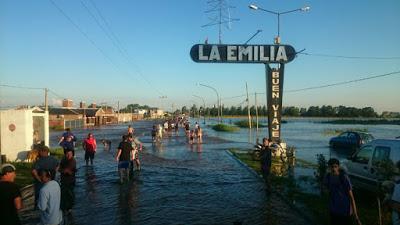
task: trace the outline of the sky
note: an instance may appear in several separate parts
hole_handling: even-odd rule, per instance
[[[217,97],[213,90],[196,84],[200,83],[214,87],[219,93],[225,106],[243,106],[245,97],[230,98],[246,94],[246,81],[251,95],[249,104],[254,104],[254,93],[265,93],[265,69],[263,64],[208,64],[192,62],[189,53],[191,47],[208,39],[208,43],[218,43],[218,26],[201,27],[211,21],[215,14],[204,12],[213,8],[206,0],[114,0],[37,0],[33,1],[11,0],[0,0],[0,85],[0,107],[5,108],[25,104],[42,104],[44,100],[44,91],[40,89],[12,88],[4,85],[50,89],[49,100],[51,105],[58,105],[63,98],[72,99],[77,106],[82,101],[115,106],[119,103],[122,108],[129,103],[145,104],[170,110],[184,105],[203,104],[194,95],[203,97],[207,106],[215,105]],[[272,44],[277,32],[277,16],[261,11],[250,10],[248,5],[253,3],[265,9],[280,12],[300,8],[306,5],[312,7],[309,12],[295,12],[281,16],[280,33],[282,44],[289,44],[297,50],[314,55],[299,55],[285,66],[283,105],[303,107],[314,105],[342,105],[360,107],[373,106],[376,111],[400,111],[400,73],[392,75],[338,86],[294,92],[289,91],[400,71],[400,0],[373,1],[369,0],[306,1],[298,0],[230,0],[230,17],[240,19],[222,28],[222,44],[244,44],[258,29],[262,30],[249,44]],[[321,54],[366,57],[361,59],[322,57],[314,54]],[[259,104],[265,103],[265,94],[257,94]],[[391,59],[368,59],[368,57],[395,57]]]

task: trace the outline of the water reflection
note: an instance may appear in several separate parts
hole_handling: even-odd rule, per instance
[[[127,184],[123,185],[120,185],[119,189],[118,202],[118,206],[117,204],[118,209],[117,212],[118,224],[123,225],[127,225],[134,224],[134,219],[136,215],[136,210],[138,207],[138,195],[139,197],[138,188],[138,183],[137,183],[133,181]]]
[[[86,186],[85,187],[85,191],[90,200],[93,201],[96,199],[96,176],[94,168],[91,166],[86,166],[84,167],[85,173],[84,178]]]

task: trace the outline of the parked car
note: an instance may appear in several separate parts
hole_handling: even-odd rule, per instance
[[[330,139],[329,143],[330,147],[335,148],[358,148],[362,145],[367,143],[373,140],[374,138],[371,134],[364,132],[347,131],[342,133],[337,136]]]
[[[343,167],[347,172],[354,186],[371,191],[377,191],[380,183],[385,180],[387,180],[389,175],[396,171],[395,166],[400,160],[400,139],[376,139],[364,145],[350,157],[342,163]]]

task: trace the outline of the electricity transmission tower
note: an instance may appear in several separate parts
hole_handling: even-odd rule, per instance
[[[215,26],[218,25],[219,31],[219,44],[223,43],[222,42],[222,26],[224,25],[227,29],[231,29],[231,23],[235,21],[239,21],[239,19],[233,18],[231,18],[231,14],[230,10],[236,7],[229,5],[228,0],[210,0],[206,2],[209,6],[209,8],[205,13],[209,15],[209,19],[210,21],[209,23],[202,26],[203,27]]]

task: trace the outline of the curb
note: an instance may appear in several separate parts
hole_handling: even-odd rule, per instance
[[[296,206],[287,198],[279,192],[277,192],[274,190],[271,191],[274,193],[287,204],[288,204],[290,208],[299,214],[308,224],[312,225],[316,225],[316,224],[308,215],[304,214],[302,210]],[[253,169],[239,159],[233,155],[233,153],[228,150],[225,150],[225,152],[229,155],[236,161],[241,165],[244,167],[257,178],[258,178],[260,182],[264,183],[264,178]]]

